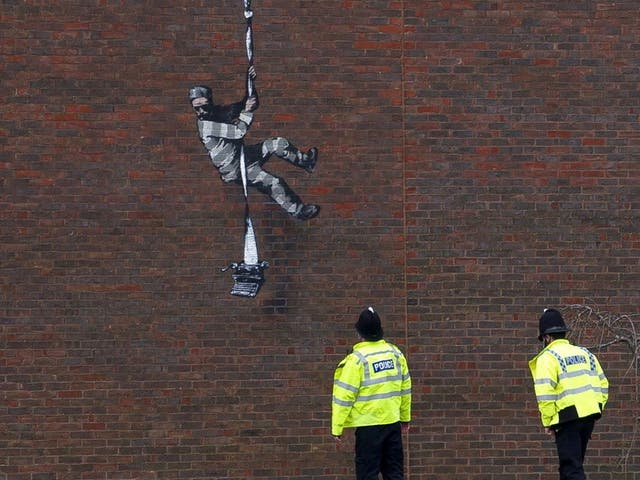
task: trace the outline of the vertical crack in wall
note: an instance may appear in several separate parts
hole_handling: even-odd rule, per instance
[[[400,49],[401,47],[400,64],[400,71],[401,77],[400,81],[401,93],[401,117],[402,139],[401,157],[402,165],[402,184],[403,190],[402,195],[403,207],[403,247],[403,289],[404,295],[403,304],[405,353],[410,363],[409,348],[408,307],[407,258],[407,240],[408,236],[407,227],[407,195],[406,152],[407,147],[406,140],[406,121],[405,84],[405,31],[406,27],[405,22],[405,1],[401,0],[400,8],[401,12]],[[409,437],[407,433],[405,445],[406,469],[406,478],[411,479],[410,460],[410,448]]]

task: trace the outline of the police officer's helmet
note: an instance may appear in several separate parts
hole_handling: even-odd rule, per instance
[[[564,320],[560,312],[554,309],[546,309],[539,320],[539,333],[538,340],[541,341],[543,336],[548,334],[568,332],[570,329],[566,325]]]
[[[362,311],[355,325],[357,332],[367,341],[378,341],[382,339],[384,334],[379,315],[372,307],[369,307]]]
[[[201,85],[192,87],[189,91],[189,101],[191,102],[197,98],[207,98],[210,103],[213,103],[212,92],[211,88],[207,86]]]

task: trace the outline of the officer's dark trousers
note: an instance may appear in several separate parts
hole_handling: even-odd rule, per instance
[[[582,418],[561,424],[556,431],[555,436],[556,443],[559,460],[559,466],[560,480],[585,480],[586,478],[583,467],[584,460],[588,442],[591,437],[595,422],[594,418]]]
[[[382,473],[383,480],[404,480],[403,465],[404,461],[402,439],[401,425],[399,421],[393,424],[376,426],[358,427],[355,432],[356,443],[355,448],[356,452],[355,456],[356,476],[357,480],[378,480],[378,474]]]

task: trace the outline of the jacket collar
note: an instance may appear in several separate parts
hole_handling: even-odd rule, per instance
[[[374,341],[362,341],[354,345],[353,348],[354,350],[368,346],[381,344],[386,343],[384,339],[380,339],[382,340]]]
[[[566,339],[557,339],[553,341],[545,347],[533,357],[530,361],[531,362],[535,362],[540,355],[541,355],[547,351],[553,346],[557,346],[561,344],[570,344],[569,340],[565,338]]]

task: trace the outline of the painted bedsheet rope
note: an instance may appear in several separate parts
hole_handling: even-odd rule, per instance
[[[221,270],[225,271],[232,267],[234,271],[233,277],[234,283],[231,293],[233,295],[247,297],[255,297],[265,280],[264,275],[264,269],[268,267],[268,262],[259,260],[256,238],[255,233],[250,215],[248,197],[245,156],[244,149],[242,145],[240,155],[240,167],[245,199],[245,214],[244,255],[243,262],[231,264]],[[244,15],[246,19],[246,48],[249,68],[253,65],[253,39],[252,24],[253,12],[251,8],[251,0],[244,0]],[[247,95],[252,96],[254,92],[253,78],[247,72]]]

